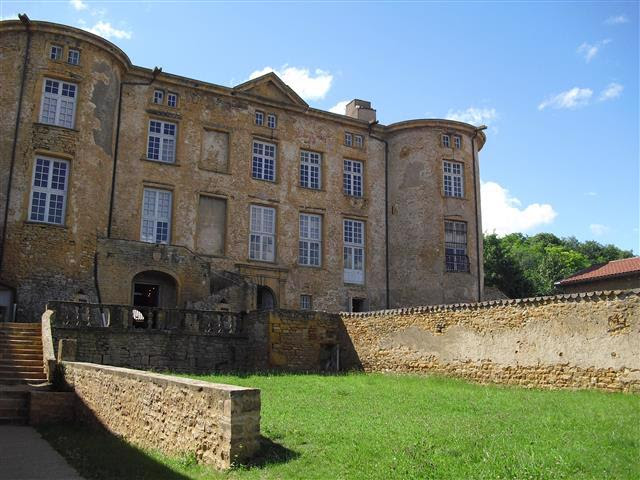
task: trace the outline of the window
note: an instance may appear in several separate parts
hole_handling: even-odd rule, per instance
[[[351,147],[353,143],[353,137],[351,133],[347,132],[345,132],[345,136],[344,141],[345,145]]]
[[[353,160],[344,160],[343,184],[344,192],[345,194],[357,197],[362,197],[363,193],[362,186],[363,166],[362,162]]]
[[[50,51],[50,59],[55,60],[60,60],[62,56],[63,48],[63,47],[56,45],[52,45]]]
[[[145,188],[143,196],[143,205],[141,235],[141,239],[143,242],[168,244],[170,239],[170,228],[172,201],[172,193],[169,191],[149,188]]]
[[[177,107],[178,99],[178,94],[169,92],[167,95],[167,105],[170,107]]]
[[[77,50],[73,49],[69,49],[68,54],[68,63],[74,65],[78,65],[79,63],[80,52]]]
[[[269,114],[267,117],[267,126],[272,129],[276,128],[277,122],[277,120],[276,115],[272,114]]]
[[[147,156],[148,159],[157,160],[167,163],[175,163],[176,131],[176,124],[154,120],[150,120],[149,125],[149,130]]]
[[[448,135],[442,135],[442,146],[448,148],[450,147],[450,136]]]
[[[362,148],[364,143],[364,140],[362,135],[354,135],[354,137],[355,147],[360,148]]]
[[[275,208],[251,205],[250,216],[250,236],[249,255],[250,259],[273,262],[275,258]]]
[[[153,103],[156,104],[163,104],[164,100],[164,91],[162,90],[157,90],[157,88],[154,92]]]
[[[343,277],[345,283],[364,284],[364,223],[361,221],[346,219],[343,221],[344,261],[344,273]]]
[[[36,157],[32,186],[29,218],[31,221],[63,225],[64,221],[66,206],[66,199],[69,167],[67,161]]]
[[[300,185],[303,187],[315,189],[320,189],[321,181],[321,175],[320,171],[321,165],[321,154],[316,152],[306,151],[301,151],[300,164]]]
[[[457,162],[443,161],[443,176],[444,196],[463,197],[464,193],[463,186],[463,164]]]
[[[256,111],[255,114],[255,124],[259,126],[262,126],[264,123],[264,113],[260,111]]]
[[[275,181],[275,159],[276,145],[255,140],[254,139],[253,146],[252,175],[253,178],[262,180]]]
[[[300,309],[303,310],[312,310],[312,296],[310,295],[304,294],[300,296]]]
[[[321,216],[301,213],[299,219],[299,265],[321,266],[321,228],[322,220]]]
[[[447,272],[469,272],[469,262],[467,254],[467,225],[465,222],[453,221],[445,221],[445,259]]]
[[[454,138],[454,145],[456,149],[461,149],[462,141],[461,137],[457,135],[456,135],[452,138]]]
[[[74,120],[77,88],[75,84],[45,78],[44,85],[41,109],[40,120],[43,123],[58,125],[68,128],[73,128],[74,124]]]

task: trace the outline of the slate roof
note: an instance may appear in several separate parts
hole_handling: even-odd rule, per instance
[[[624,276],[632,274],[640,274],[640,257],[634,257],[625,259],[611,261],[605,264],[596,265],[580,271],[573,275],[554,283],[559,286],[592,281],[615,277]]]

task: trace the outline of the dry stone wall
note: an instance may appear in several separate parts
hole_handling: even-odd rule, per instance
[[[111,432],[141,447],[155,449],[169,455],[195,454],[198,461],[224,469],[249,458],[259,449],[260,423],[260,390],[192,380],[115,367],[73,362],[63,362],[63,372],[65,380],[73,389],[78,398],[76,413],[79,419],[94,425],[99,425]]]
[[[425,307],[341,315],[353,347],[349,367],[361,366],[365,371],[434,373],[461,377],[484,383],[499,383],[541,388],[595,388],[613,391],[640,391],[640,290],[571,294],[537,298]]]

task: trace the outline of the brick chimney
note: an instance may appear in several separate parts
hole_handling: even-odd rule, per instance
[[[346,115],[356,119],[363,120],[368,122],[372,122],[376,121],[376,110],[371,108],[371,102],[357,99],[355,99],[346,105]]]

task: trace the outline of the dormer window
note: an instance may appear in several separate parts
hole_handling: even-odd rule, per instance
[[[153,103],[156,104],[163,104],[164,100],[164,92],[165,91],[156,89],[154,92]]]

